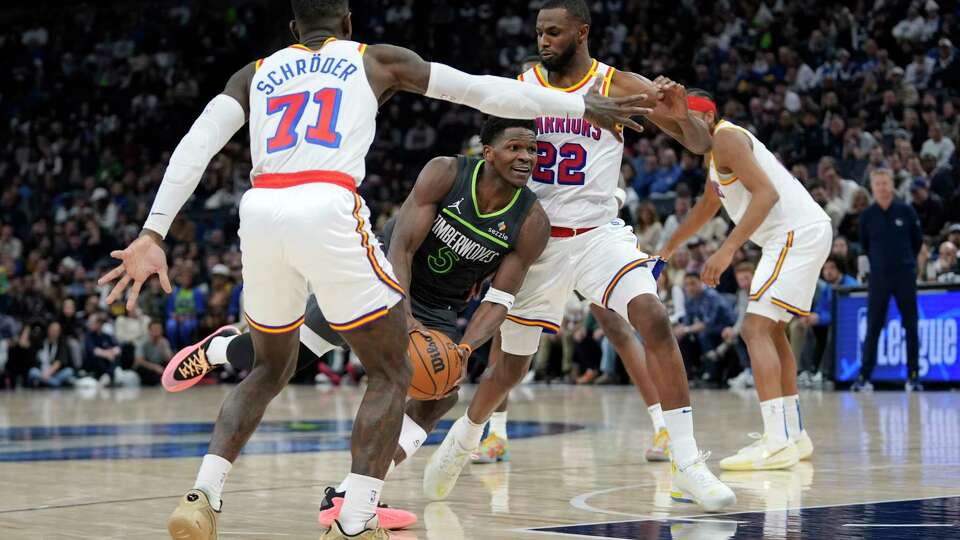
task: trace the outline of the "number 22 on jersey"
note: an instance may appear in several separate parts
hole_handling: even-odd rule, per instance
[[[582,170],[586,167],[587,151],[582,145],[575,143],[566,143],[558,147],[548,142],[538,140],[537,145],[538,160],[531,177],[537,183],[568,185],[583,185],[585,181],[585,174]]]
[[[338,88],[324,88],[312,94],[306,91],[271,97],[267,98],[267,106],[266,111],[268,115],[280,114],[280,120],[275,134],[267,140],[267,152],[272,153],[289,149],[298,144],[300,122],[310,101],[320,105],[316,120],[305,129],[304,142],[328,148],[340,148],[342,136],[335,130],[340,110],[342,90]]]

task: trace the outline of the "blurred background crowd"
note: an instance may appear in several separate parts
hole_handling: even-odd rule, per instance
[[[133,313],[104,303],[106,292],[95,279],[113,265],[108,254],[137,236],[171,152],[198,113],[236,69],[291,42],[288,8],[265,1],[129,2],[41,8],[34,4],[0,8],[0,51],[8,73],[0,95],[0,385],[156,384],[170,353],[241,316],[236,204],[249,183],[250,156],[244,131],[215,158],[168,238],[174,294],[166,297],[153,279]],[[873,203],[867,175],[879,167],[893,170],[898,197],[917,211],[924,235],[915,278],[920,282],[959,283],[960,199],[956,145],[960,142],[960,58],[957,2],[879,0],[875,2],[592,0],[591,52],[603,62],[652,77],[660,74],[713,93],[723,117],[750,129],[774,151],[831,217],[837,234],[832,255],[824,268],[812,315],[793,322],[790,335],[802,368],[801,384],[818,386],[829,380],[832,288],[862,284],[869,276],[861,264],[858,218]],[[522,61],[537,50],[533,21],[542,2],[382,0],[353,3],[353,22],[357,41],[407,45],[426,57],[473,72],[515,76]],[[705,288],[696,274],[731,226],[719,216],[674,256],[661,278],[661,294],[669,307],[691,379],[706,385],[744,387],[751,383],[739,330],[758,251],[744,248],[717,289]],[[362,190],[379,226],[396,211],[426,161],[436,155],[478,152],[479,112],[400,94],[382,108]],[[621,217],[635,228],[644,250],[653,253],[675,229],[705,187],[703,162],[649,125],[646,133],[628,138],[622,174],[629,195]],[[581,383],[620,383],[627,378],[586,305],[572,298],[561,334],[546,338],[532,377]],[[346,371],[349,357],[334,358],[334,371]]]

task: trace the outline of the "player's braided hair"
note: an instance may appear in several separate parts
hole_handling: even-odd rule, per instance
[[[550,9],[563,8],[572,16],[587,24],[591,24],[591,15],[590,10],[587,4],[584,0],[547,0],[541,8],[541,10]]]
[[[525,119],[511,119],[489,116],[486,120],[481,130],[480,136],[482,145],[493,145],[497,138],[506,130],[514,127],[527,129],[536,133],[536,125],[533,120]]]

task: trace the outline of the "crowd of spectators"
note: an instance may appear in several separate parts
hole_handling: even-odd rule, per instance
[[[137,236],[172,149],[203,107],[236,69],[290,42],[287,12],[264,0],[235,3],[211,2],[83,4],[68,10],[6,7],[0,10],[0,49],[8,74],[0,98],[0,384],[59,386],[79,377],[115,384],[134,379],[151,385],[170,352],[221,325],[239,320],[241,292],[236,203],[248,184],[250,155],[243,132],[212,161],[197,191],[167,236],[175,293],[166,297],[153,279],[133,314],[104,303],[106,292],[95,279],[113,264],[108,254]],[[590,41],[593,56],[619,68],[653,76],[660,74],[713,93],[723,117],[751,130],[773,150],[830,215],[837,233],[833,255],[824,269],[814,314],[795,322],[792,334],[806,381],[829,377],[830,290],[865,278],[859,267],[858,217],[872,202],[867,175],[879,167],[893,170],[898,194],[920,217],[924,240],[918,263],[920,281],[959,283],[960,197],[956,146],[960,137],[960,58],[957,3],[928,1],[826,2],[818,0],[721,2],[645,0],[588,0],[594,15]],[[533,22],[541,2],[380,0],[352,5],[356,40],[397,43],[471,72],[514,75],[520,62],[536,50]],[[747,360],[738,333],[757,250],[745,246],[715,291],[699,282],[699,268],[729,231],[730,222],[719,216],[671,260],[660,285],[692,376],[712,384],[748,384]],[[428,158],[472,149],[469,141],[483,119],[478,112],[400,94],[383,107],[362,191],[379,225],[394,213]],[[651,127],[643,135],[628,138],[622,174],[630,193],[622,216],[635,227],[642,248],[653,253],[672,233],[704,188],[703,162]],[[571,305],[561,337],[564,352],[555,373],[588,383],[596,378],[605,340],[584,305]],[[607,366],[601,381],[621,379]]]

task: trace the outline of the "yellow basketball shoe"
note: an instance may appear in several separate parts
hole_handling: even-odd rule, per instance
[[[750,470],[769,470],[786,469],[795,465],[799,460],[799,454],[796,446],[791,440],[773,443],[764,435],[759,437],[755,442],[745,447],[735,454],[720,461],[721,468],[725,470],[743,471]]]
[[[200,490],[192,489],[186,493],[174,511],[168,519],[167,526],[171,539],[178,540],[218,540],[217,521],[217,513],[210,504],[207,495]]]
[[[344,532],[339,522],[336,519],[330,529],[320,537],[320,540],[387,540],[391,537],[387,530],[379,526],[379,523],[376,523],[376,527],[372,529],[367,529],[355,535],[349,535]]]
[[[666,428],[662,428],[654,435],[651,447],[646,450],[645,457],[648,462],[665,462],[670,460],[669,444],[670,440],[669,435]]]
[[[509,461],[509,457],[508,443],[507,439],[502,438],[495,434],[491,434],[482,441],[479,448],[471,456],[471,462],[474,464],[490,464]]]
[[[799,456],[799,460],[808,460],[812,455],[814,451],[814,446],[806,430],[802,430],[798,436],[790,438],[795,443]]]

